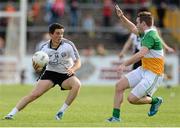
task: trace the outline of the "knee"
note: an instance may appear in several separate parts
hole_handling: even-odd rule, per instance
[[[120,81],[116,83],[116,90],[117,92],[121,92],[125,90],[126,88],[127,90],[127,83],[125,83],[123,79],[120,79]]]
[[[120,88],[120,82],[117,82],[115,86],[116,91],[122,91],[122,88]]]
[[[75,86],[71,87],[76,90],[79,90],[81,86],[81,83],[79,82],[73,85]]]
[[[81,86],[81,83],[78,83],[76,86],[77,89],[79,90]]]
[[[129,103],[134,104],[137,102],[131,97],[129,95],[127,99]]]
[[[115,87],[116,85],[115,90],[115,91],[119,93],[123,91],[123,90],[120,85],[118,81],[118,83],[116,83]]]

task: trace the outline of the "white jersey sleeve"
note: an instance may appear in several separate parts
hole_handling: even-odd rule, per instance
[[[70,55],[73,60],[74,61],[80,58],[80,56],[77,49],[74,44],[74,42],[73,44],[70,40],[68,43],[70,44],[69,51],[70,49],[69,53],[70,51]]]
[[[132,33],[131,33],[130,37],[132,41],[133,45],[133,48],[136,49],[140,50],[141,46],[140,36],[139,38],[136,34]]]

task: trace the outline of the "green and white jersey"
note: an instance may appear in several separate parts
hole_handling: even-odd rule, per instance
[[[142,48],[143,46],[148,48],[149,49],[149,53],[145,55],[142,59],[142,66],[143,68],[151,71],[155,73],[156,74],[160,75],[163,74],[164,70],[164,56],[162,44],[162,41],[156,29],[154,28],[149,28],[151,29],[146,30],[144,34],[142,36],[142,34],[140,35],[141,39],[141,44]]]
[[[74,61],[80,58],[79,54],[74,44],[70,41],[64,38],[61,41],[61,42],[57,49],[55,49],[51,48],[51,40],[48,41],[44,43],[40,49],[42,51],[46,52],[48,54],[49,58],[49,62],[46,67],[46,70],[51,71],[52,71],[65,74],[66,72],[67,74],[67,68],[69,68],[73,66],[74,65]]]

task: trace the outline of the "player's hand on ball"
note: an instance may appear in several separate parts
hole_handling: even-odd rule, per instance
[[[33,66],[34,70],[38,73],[42,71],[43,68],[37,64],[33,61],[31,62],[33,62]]]

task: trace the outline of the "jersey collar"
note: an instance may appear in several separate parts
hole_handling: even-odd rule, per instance
[[[148,32],[154,30],[152,31],[156,31],[155,27],[150,27],[150,28],[145,30],[144,33],[147,34]]]
[[[49,43],[49,48],[55,50],[57,50],[60,46],[61,45],[63,44],[63,40],[61,40],[57,48],[53,48],[51,47],[52,41],[51,39]]]

